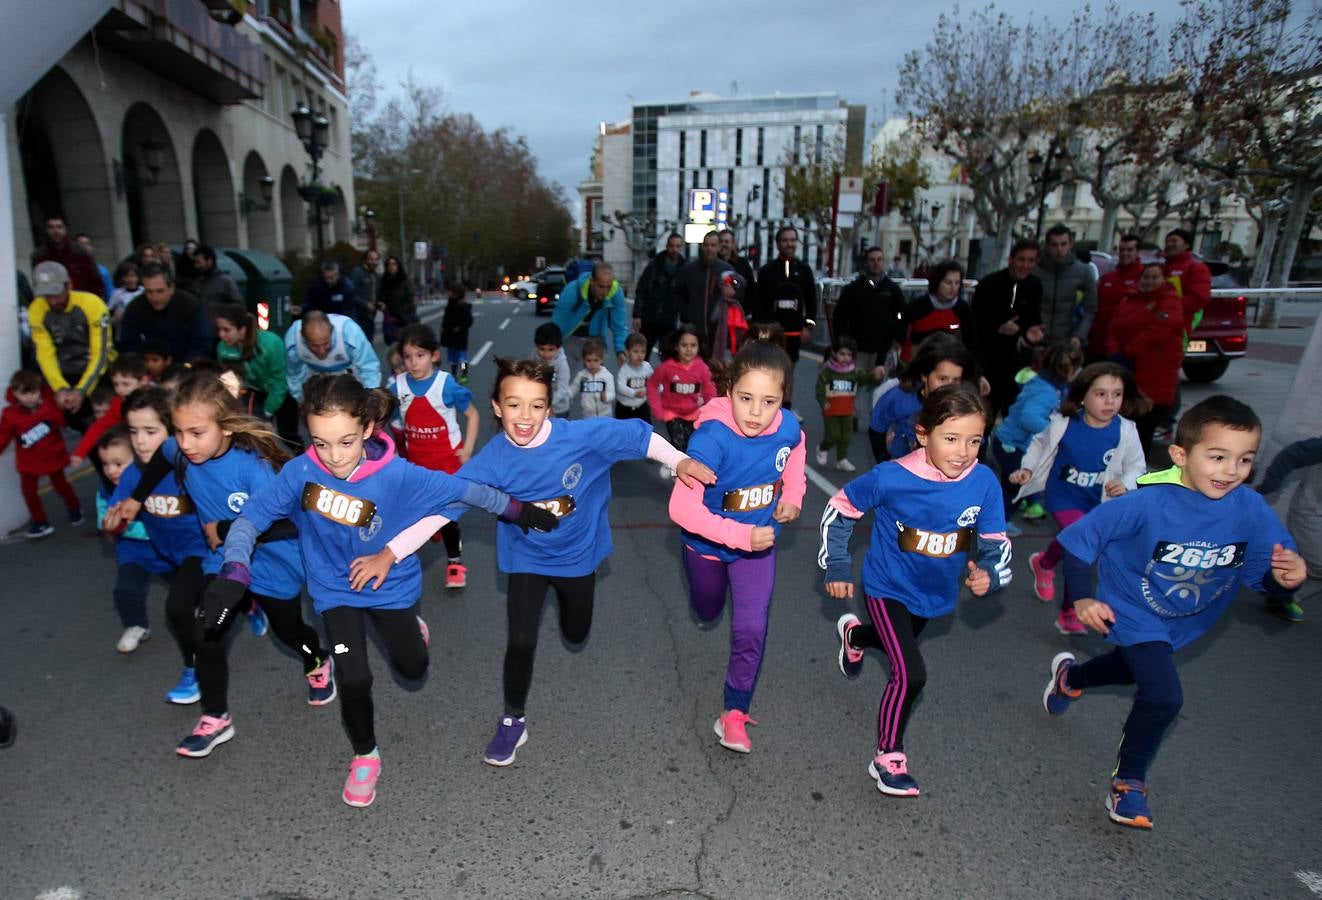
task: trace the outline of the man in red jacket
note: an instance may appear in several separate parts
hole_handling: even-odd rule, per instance
[[[1139,255],[1140,238],[1136,235],[1126,233],[1119,241],[1116,267],[1101,277],[1098,283],[1098,306],[1088,337],[1087,355],[1090,360],[1100,360],[1106,357],[1106,340],[1112,315],[1125,296],[1137,291],[1143,268]]]
[[[1164,243],[1165,264],[1168,277],[1174,285],[1184,307],[1186,332],[1192,332],[1201,320],[1203,311],[1210,298],[1211,284],[1211,273],[1207,266],[1191,252],[1193,236],[1190,231],[1183,229],[1174,229],[1165,236]]]
[[[73,290],[91,293],[105,301],[106,287],[93,257],[79,244],[70,240],[66,224],[61,216],[53,215],[47,217],[45,224],[46,242],[32,253],[31,261],[34,268],[41,262],[52,261],[63,265],[68,272],[70,284]]]
[[[53,395],[38,373],[20,369],[12,376],[6,397],[8,404],[0,415],[0,453],[4,452],[11,442],[17,442],[15,462],[20,478],[21,492],[32,519],[25,536],[40,539],[53,533],[38,492],[39,479],[46,475],[68,509],[71,524],[75,527],[82,525],[84,520],[77,496],[62,470],[68,465],[69,459],[61,431],[64,421],[64,413],[56,404]]]

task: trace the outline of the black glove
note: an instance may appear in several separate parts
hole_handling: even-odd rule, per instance
[[[559,519],[552,513],[531,503],[521,503],[520,508],[516,516],[510,520],[515,524],[526,534],[532,529],[543,532],[550,532],[556,530],[560,524]]]
[[[205,631],[222,630],[237,612],[247,591],[247,584],[219,577],[214,579],[204,594],[199,614],[202,620],[202,626]]]

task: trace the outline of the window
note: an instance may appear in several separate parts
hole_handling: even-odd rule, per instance
[[[691,186],[695,189],[699,187],[699,173],[696,169],[692,171],[691,178]]]
[[[708,133],[706,129],[700,130],[700,154],[699,165],[705,167],[707,162]]]
[[[1063,184],[1061,192],[1061,206],[1068,208],[1076,207],[1078,188],[1078,184],[1074,182]]]
[[[797,164],[801,161],[801,151],[802,143],[801,126],[795,125],[793,135],[793,146],[792,150],[793,158],[793,162]]]
[[[765,219],[768,218],[769,212],[770,181],[770,169],[768,168],[763,170],[763,178],[761,194],[761,218]]]
[[[815,130],[815,140],[814,159],[820,163],[822,161],[824,152],[824,125],[818,124]]]
[[[764,140],[765,136],[763,127],[759,127],[757,130],[756,165],[761,166],[764,164]]]
[[[742,166],[743,140],[743,128],[736,128],[736,135],[735,160],[735,166]]]
[[[678,167],[682,169],[686,166],[686,132],[681,130],[679,134],[679,146]]]
[[[726,175],[726,190],[728,197],[728,202],[733,203],[734,191],[734,169],[728,169]]]

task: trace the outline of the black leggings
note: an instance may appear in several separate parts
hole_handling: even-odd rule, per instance
[[[561,633],[569,643],[580,644],[587,639],[591,626],[595,589],[595,573],[574,577],[551,576],[533,573],[514,573],[509,576],[508,597],[508,641],[504,662],[503,677],[506,715],[523,717],[531,682],[541,616],[548,586],[555,589],[558,602]]]
[[[328,642],[334,649],[335,676],[341,707],[342,719],[355,755],[369,754],[377,745],[374,727],[374,708],[371,693],[373,678],[368,661],[365,625],[370,618],[385,647],[392,667],[405,679],[420,680],[428,670],[429,654],[421,633],[416,604],[408,609],[364,609],[353,607],[333,607],[322,614]]]
[[[461,534],[457,522],[451,521],[440,529],[440,534],[445,546],[448,559],[460,559],[462,550]]]
[[[850,632],[850,645],[857,649],[877,648],[883,651],[888,658],[891,674],[884,691],[878,714],[878,752],[903,751],[903,737],[913,705],[926,683],[927,672],[916,640],[930,620],[913,614],[899,601],[866,596],[866,604],[872,625],[859,625]]]
[[[1154,433],[1157,428],[1168,422],[1174,409],[1171,405],[1153,406],[1150,411],[1137,419],[1135,423],[1140,441],[1145,457],[1151,453]]]
[[[238,611],[246,611],[250,602],[255,601],[266,614],[271,631],[282,644],[301,656],[305,675],[316,669],[326,659],[326,651],[321,647],[316,631],[302,619],[301,598],[284,599],[272,598],[249,590],[244,595]],[[229,673],[227,657],[228,644],[234,623],[241,616],[231,615],[221,630],[202,633],[196,648],[196,672],[201,695],[202,713],[209,716],[219,716],[228,712],[228,693]],[[213,576],[207,576],[202,583],[208,586]]]
[[[195,657],[199,636],[196,609],[208,580],[202,571],[202,560],[197,557],[188,557],[181,563],[172,580],[165,606],[165,614],[172,633],[181,652],[184,666],[191,668],[195,666]]]

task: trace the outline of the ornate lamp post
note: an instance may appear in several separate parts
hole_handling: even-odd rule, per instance
[[[322,214],[322,207],[325,203],[325,190],[319,180],[321,175],[320,160],[328,144],[329,132],[329,120],[319,113],[315,113],[301,101],[292,114],[297,134],[311,160],[312,165],[310,181],[298,188],[299,194],[309,205],[316,224],[317,251],[319,255],[324,251],[324,238]]]

